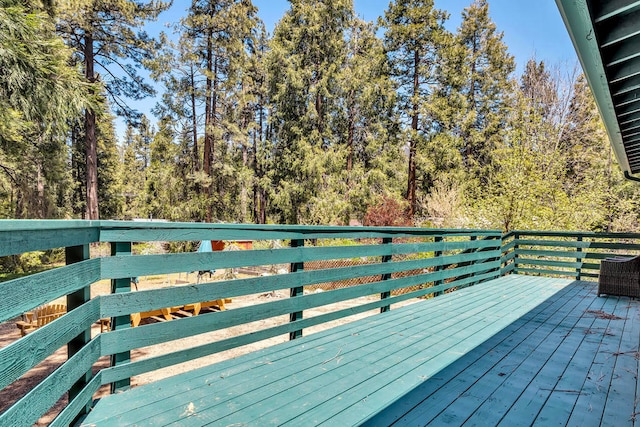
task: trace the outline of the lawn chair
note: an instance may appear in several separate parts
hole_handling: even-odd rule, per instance
[[[66,306],[63,304],[51,304],[38,307],[32,311],[27,312],[23,314],[23,320],[16,322],[16,325],[20,331],[22,336],[26,335],[62,316],[67,312]]]
[[[602,294],[635,297],[640,297],[640,256],[630,258],[616,257],[612,258],[608,258],[601,261],[598,285],[598,297]]]

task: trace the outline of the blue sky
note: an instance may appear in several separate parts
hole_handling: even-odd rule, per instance
[[[513,0],[489,0],[490,14],[499,31],[504,33],[504,40],[511,54],[515,56],[518,75],[531,56],[550,64],[572,69],[579,62],[554,0],[535,0],[531,1]],[[271,33],[275,25],[289,7],[288,0],[252,0],[259,10],[259,15]],[[148,25],[148,31],[154,35],[161,30],[168,31],[167,26],[178,21],[185,13],[192,0],[174,0],[172,8],[160,15],[158,22]],[[436,8],[446,10],[451,16],[446,25],[450,31],[455,31],[460,25],[462,12],[473,0],[435,0]],[[389,0],[354,0],[354,5],[357,15],[368,21],[374,21],[383,14],[389,4]],[[150,110],[156,101],[149,99],[131,104],[147,115],[155,123]],[[124,124],[118,119],[117,132],[121,138],[124,134]]]

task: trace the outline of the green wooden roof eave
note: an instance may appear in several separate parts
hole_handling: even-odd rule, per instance
[[[598,46],[588,6],[585,0],[555,0],[574,46],[583,69],[585,76],[595,98],[598,109],[605,125],[606,130],[617,160],[623,172],[631,172],[627,156],[623,144],[619,124],[615,112],[606,74]]]

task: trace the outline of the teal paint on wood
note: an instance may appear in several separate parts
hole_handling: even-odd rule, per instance
[[[60,318],[30,333],[26,336],[0,349],[0,390],[4,388],[19,378],[57,350],[65,345],[88,328],[99,319],[99,300],[93,300],[66,314]]]
[[[78,415],[80,414],[84,415],[84,409],[86,406],[86,402],[91,402],[93,396],[103,384],[102,381],[102,371],[99,371],[80,392],[76,395],[60,413],[51,423],[49,427],[66,427],[70,425],[74,425],[78,419]]]
[[[499,232],[475,230],[435,230],[380,228],[297,227],[193,224],[152,224],[108,222],[41,221],[8,223],[0,222],[0,242],[6,242],[5,251],[64,246],[84,246],[92,241],[112,236],[127,242],[143,237],[165,240],[176,240],[226,237],[256,240],[286,236],[294,240],[373,237],[388,239],[399,237],[440,238],[441,242],[335,247],[302,247],[271,251],[248,251],[232,254],[174,254],[166,256],[117,256],[106,259],[80,261],[86,256],[69,256],[79,262],[53,270],[0,284],[0,291],[5,298],[0,302],[0,318],[9,319],[58,297],[69,295],[70,313],[0,351],[0,384],[10,384],[58,347],[68,344],[72,353],[89,341],[86,332],[91,324],[105,313],[128,320],[128,315],[133,312],[173,305],[175,301],[194,302],[211,299],[215,296],[246,295],[260,289],[301,289],[308,284],[379,274],[381,279],[404,270],[435,268],[440,271],[402,279],[386,280],[319,297],[299,294],[288,304],[265,304],[260,307],[225,315],[214,313],[215,320],[178,320],[168,327],[143,326],[151,336],[143,337],[120,330],[101,335],[91,346],[102,347],[103,340],[112,346],[99,349],[99,354],[123,353],[149,342],[161,343],[171,339],[193,335],[194,330],[209,331],[282,313],[302,313],[303,310],[376,293],[386,297],[396,288],[435,282],[439,285],[309,319],[297,318],[289,324],[213,343],[204,343],[192,351],[183,350],[139,362],[120,364],[104,371],[82,388],[89,378],[88,369],[79,373],[74,371],[76,386],[62,384],[78,395],[58,422],[64,423],[81,411],[97,383],[125,380],[135,372],[145,372],[281,334],[292,333],[317,324],[373,309],[379,309],[396,302],[488,280],[497,274],[511,271],[579,277],[596,277],[600,260],[615,252],[640,250],[639,235],[619,234],[524,232],[501,236]],[[196,270],[201,265],[234,266],[266,265],[274,263],[302,263],[313,260],[383,256],[439,251],[442,256],[421,260],[397,262],[388,261],[356,267],[315,271],[299,271],[293,274],[145,292],[115,294],[88,301],[87,287],[102,277],[120,280],[139,275]],[[613,405],[603,413],[611,417],[620,410]],[[42,409],[54,397],[48,397],[34,406]],[[34,354],[34,359],[20,360],[21,354]],[[628,367],[621,362],[616,379]],[[582,396],[576,401],[577,407],[583,408],[585,400]],[[621,382],[612,391],[631,386]],[[28,400],[39,399],[39,394],[29,394]],[[623,408],[629,402],[623,398],[618,401]],[[60,378],[56,374],[46,387]],[[584,259],[597,260],[585,264]],[[597,357],[597,364],[606,362]],[[590,343],[588,336],[582,346]],[[352,418],[339,418],[346,422]]]
[[[381,261],[382,263],[386,263],[391,262],[393,256],[389,255],[383,255]],[[385,291],[380,294],[381,299],[385,299],[391,296],[391,291]],[[381,240],[383,245],[389,245],[394,241],[390,238],[385,238]],[[381,276],[381,281],[389,280],[392,274],[386,273]],[[385,305],[380,308],[380,313],[386,312],[390,310],[390,305]]]
[[[314,247],[299,247],[280,249],[241,251],[231,251],[204,253],[189,253],[137,256],[133,258],[113,257],[101,259],[102,278],[116,279],[148,275],[195,271],[213,269],[231,268],[314,261],[376,256],[408,254],[418,252],[467,250],[474,248],[490,248],[499,249],[499,245],[492,241],[483,241],[475,243],[470,241],[415,244],[379,245]]]
[[[208,355],[273,337],[288,333],[297,328],[302,329],[379,308],[384,304],[397,303],[411,299],[421,297],[439,289],[425,289],[391,297],[385,301],[377,301],[297,321],[295,324],[287,324],[216,342],[199,346],[185,350],[132,363],[103,371],[106,383],[120,379],[129,377]],[[488,279],[493,278],[493,274],[489,273],[477,277],[481,279]],[[443,285],[442,290],[457,286],[459,282],[454,282],[446,286]],[[448,313],[442,312],[443,316]],[[486,297],[490,296],[482,294]]]
[[[581,267],[583,262],[582,257],[582,252],[583,248],[580,247],[576,249],[579,254],[576,257],[576,262],[580,263],[581,266],[577,268],[577,280],[582,280],[581,273],[582,272]],[[582,236],[578,236],[577,239],[578,242],[582,242]]]
[[[434,344],[440,342],[451,346],[458,342],[465,346],[478,342],[481,347],[486,341],[485,333],[490,336],[513,324],[509,316],[525,317],[529,307],[539,311],[539,304],[523,295],[535,295],[541,300],[562,290],[570,282],[513,276],[512,282],[489,282],[416,305],[403,308],[348,325],[340,337],[341,327],[325,332],[327,339],[316,347],[312,336],[264,350],[260,354],[277,354],[282,347],[290,350],[288,359],[268,358],[263,362],[254,353],[224,363],[219,368],[215,365],[185,374],[185,382],[176,377],[103,399],[86,421],[107,423],[124,404],[127,422],[168,424],[174,422],[186,425],[203,421],[226,424],[242,419],[251,424],[264,424],[270,420],[284,422],[288,419],[295,423],[325,419],[348,424],[356,424],[358,413],[364,416],[381,402],[379,398],[386,396],[385,402],[393,401],[422,382],[420,374],[427,372],[439,379],[442,366],[436,362],[440,358],[426,359],[417,365],[410,355],[425,356],[430,349],[440,351],[445,357],[441,359],[445,367],[451,359],[444,347]],[[445,325],[450,334],[437,334],[422,336],[430,323],[426,318],[440,318],[436,312],[425,313],[425,307],[440,307],[442,314],[451,313]],[[376,331],[381,326],[367,325],[374,319],[382,320],[393,319],[387,327],[389,339],[381,340]],[[339,390],[342,385],[350,390],[337,400],[326,395],[331,390]],[[180,418],[191,402],[198,417]],[[493,319],[497,312],[503,317],[492,329],[483,321]],[[405,322],[414,322],[415,332],[402,330],[410,325]],[[135,402],[146,402],[143,411],[135,407]],[[305,412],[298,417],[294,408],[303,408]],[[366,371],[372,369],[378,372],[375,379]],[[410,314],[401,324],[398,315]],[[370,332],[355,331],[356,324]],[[361,357],[352,358],[353,352],[363,352]],[[577,303],[585,299],[572,297],[570,301]],[[456,310],[450,305],[456,301],[461,303]],[[532,319],[532,324],[542,325],[539,319]],[[405,348],[412,352],[399,355]],[[431,328],[440,329],[439,325],[433,324]],[[495,298],[497,293],[507,298]],[[338,348],[346,348],[338,355]],[[377,369],[387,365],[389,369]]]
[[[499,260],[492,263],[487,263],[441,271],[437,273],[430,273],[385,281],[365,284],[316,294],[304,295],[257,305],[219,312],[204,316],[191,317],[168,322],[146,325],[142,327],[113,331],[103,336],[103,351],[121,352],[184,337],[195,335],[294,312],[298,312],[332,303],[380,293],[389,289],[411,286],[466,274],[475,271],[490,271],[499,266]],[[424,289],[422,294],[431,293],[432,289]],[[436,286],[435,291],[441,291]],[[456,284],[447,284],[452,287]]]
[[[289,297],[293,298],[304,295],[304,286],[299,286],[299,283],[298,286],[291,287]],[[290,268],[290,273],[295,273],[300,272],[304,270],[304,262],[297,262],[295,263],[291,263]],[[294,322],[303,318],[303,311],[297,311],[289,314],[289,321]],[[303,332],[302,329],[298,329],[289,333],[289,339],[292,340],[301,337]],[[301,240],[291,240],[291,248],[304,247],[304,240],[300,239]]]
[[[131,277],[111,279],[111,294],[131,293]],[[116,242],[111,244],[111,253],[112,257],[118,257],[124,259],[131,258],[131,242]],[[130,316],[127,315],[123,316],[111,317],[111,331],[117,331],[126,330],[130,328]],[[130,359],[130,351],[123,351],[111,353],[110,366],[116,366],[122,364],[129,363]],[[130,379],[123,379],[111,384],[111,393],[115,393],[119,391],[126,390],[130,384]]]
[[[537,265],[551,267],[555,267],[568,268],[576,270],[581,267],[581,263],[577,262],[561,261],[543,259],[525,258],[519,255],[516,264],[519,265]]]
[[[497,250],[487,253],[471,253],[407,261],[381,263],[350,267],[337,268],[324,270],[300,271],[293,275],[287,274],[216,282],[209,284],[194,285],[164,289],[149,290],[132,293],[115,294],[102,297],[101,306],[101,317],[109,317],[127,315],[135,312],[156,309],[176,305],[241,296],[300,286],[343,280],[355,277],[361,277],[380,274],[389,274],[402,271],[428,268],[438,265],[447,266],[473,260],[482,260],[486,256],[498,255]]]
[[[98,241],[99,232],[97,227],[83,225],[71,226],[67,225],[49,228],[50,227],[18,230],[12,229],[5,223],[0,223],[0,256],[5,256],[19,254],[32,251],[42,251],[50,249],[89,244]]]
[[[272,358],[269,364],[247,362],[247,369],[240,368],[235,372],[244,373],[250,369],[252,374],[248,376],[251,387],[255,386],[256,383],[261,377],[256,370],[262,367],[267,369],[271,369],[276,366],[275,359]],[[404,313],[399,311],[392,314],[388,313],[382,319],[377,316],[373,317],[367,324],[372,321],[379,324],[383,319],[393,319],[393,322],[388,321],[384,321],[384,325],[391,329],[391,334],[395,335],[399,328],[402,329],[399,317]],[[212,380],[215,384],[220,393],[224,393],[224,384],[219,380],[222,378],[228,378],[234,385],[238,383],[238,379],[230,378],[230,372],[226,369],[219,375],[211,375]],[[413,315],[409,316],[409,321],[413,322],[419,328],[426,322],[415,314],[422,312],[425,306],[420,304],[420,307],[416,306],[404,308],[403,310],[411,309]],[[349,329],[344,333],[351,338],[344,345],[348,346],[356,340],[363,340],[368,343],[363,332],[354,332],[351,325]],[[473,294],[476,295],[473,300],[479,305],[481,300],[488,304],[493,304],[495,300],[490,293],[478,291]],[[185,399],[185,404],[196,399],[198,396],[190,393],[182,395],[176,388],[170,387],[171,395]],[[323,366],[321,362],[330,359],[335,355],[335,350],[328,350],[326,355],[320,354],[314,357],[321,359],[317,362],[311,361],[311,366]],[[377,331],[381,332],[385,330],[379,326],[371,325],[371,332],[369,340],[373,340],[384,347],[386,341],[377,339]],[[438,300],[428,301],[435,307],[441,307],[441,316],[452,311],[447,304]],[[284,366],[286,370],[285,375],[289,375],[293,364],[287,361]],[[310,349],[311,343],[308,342],[310,338],[305,338],[304,343],[304,347]],[[301,354],[297,352],[293,354],[298,360]],[[346,347],[341,346],[344,350],[341,354],[347,354]],[[335,340],[331,340],[324,343],[323,346],[329,344]],[[124,402],[120,402],[115,406],[119,408],[121,404],[127,404]],[[283,388],[277,386],[276,390],[283,390]],[[165,409],[167,404],[163,402],[162,405]],[[193,391],[193,383],[189,388]],[[451,323],[455,323],[455,320],[450,320]],[[482,310],[479,306],[476,310]],[[162,387],[163,391],[167,387]],[[313,343],[314,347],[318,344]],[[391,318],[387,316],[392,315]]]
[[[437,250],[433,253],[435,258],[439,258],[443,255],[441,250]],[[442,242],[442,236],[438,236],[434,237],[434,243],[438,243]],[[434,282],[434,286],[439,287],[437,286],[442,286],[443,282],[441,279]],[[436,273],[437,272],[442,270],[442,265],[437,265],[435,269]],[[434,296],[438,296],[443,295],[443,291],[439,291],[434,294]]]
[[[80,262],[20,278],[0,283],[0,322],[6,321],[60,297],[76,292],[99,280],[100,276],[100,261],[96,259]]]
[[[100,340],[96,339],[83,348],[60,367],[38,384],[23,398],[0,415],[0,425],[7,426],[32,425],[53,406],[74,383],[89,370],[98,359],[100,352]]]
[[[569,287],[559,293],[561,298],[546,301],[532,309],[520,322],[513,322],[497,334],[491,339],[486,341],[465,356],[438,372],[436,376],[424,382],[390,406],[371,416],[362,426],[367,427],[389,425],[396,423],[409,425],[421,422],[426,424],[439,414],[496,365],[503,365],[504,358],[511,352],[516,352],[525,358],[531,345],[536,345],[548,337],[548,331],[540,326],[546,324],[558,311],[567,314],[585,299],[576,297],[580,295],[577,287]]]
[[[66,265],[70,265],[90,259],[90,249],[88,244],[78,246],[74,246],[65,248]],[[89,302],[91,298],[91,289],[89,285],[68,295],[67,296],[67,311],[71,311]],[[79,352],[91,339],[91,329],[87,328],[70,341],[67,345],[67,353],[69,358]],[[73,400],[79,395],[90,380],[92,374],[90,369],[69,389],[69,401]],[[83,415],[89,412],[91,400],[87,399],[84,407],[79,411],[79,415]]]
[[[218,240],[264,240],[283,239],[297,240],[302,239],[355,238],[415,237],[439,235],[458,236],[467,236],[471,235],[500,237],[501,233],[497,230],[424,229],[420,228],[385,227],[346,227],[324,226],[275,225],[186,223],[132,222],[100,221],[100,241],[109,242],[143,241]]]

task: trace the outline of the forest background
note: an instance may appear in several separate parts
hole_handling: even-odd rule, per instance
[[[460,26],[454,32],[446,29],[448,14],[435,8],[432,0],[394,0],[376,23],[366,22],[355,15],[352,0],[291,0],[289,9],[269,36],[251,0],[193,0],[186,16],[174,25],[172,37],[150,38],[142,29],[170,6],[163,1],[137,2],[126,0],[0,0],[0,218],[164,219],[174,221],[396,225],[514,229],[569,229],[603,231],[638,231],[639,187],[624,179],[614,159],[587,82],[578,71],[530,58],[520,76],[515,76],[515,62],[489,14],[488,0],[473,0],[463,12]],[[155,87],[163,87],[152,120],[129,107],[128,100],[152,95]],[[123,142],[118,141],[113,128],[116,114],[129,122]],[[140,77],[140,69],[147,69],[155,84]]]

